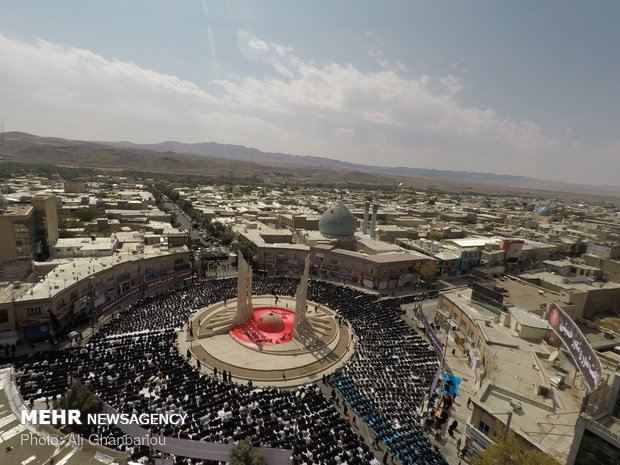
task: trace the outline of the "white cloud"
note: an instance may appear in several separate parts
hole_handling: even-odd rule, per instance
[[[327,63],[317,64],[296,56],[292,49],[240,34],[241,49],[249,59],[260,59],[273,67],[272,77],[230,76],[214,82],[208,91],[192,82],[144,68],[136,64],[103,57],[92,52],[41,41],[31,44],[0,36],[0,114],[7,130],[20,130],[42,135],[94,140],[129,140],[137,142],[154,142],[173,139],[188,142],[213,141],[251,146],[262,150],[323,156],[361,163],[509,172],[543,175],[535,168],[540,153],[547,155],[541,163],[551,174],[554,165],[563,161],[562,154],[549,151],[555,142],[536,123],[500,118],[493,110],[461,106],[456,100],[463,85],[457,76],[433,77],[425,75],[411,78],[394,69],[365,72],[350,64]],[[615,145],[607,150],[609,160],[617,154]]]
[[[363,72],[350,64],[327,63],[318,65],[294,55],[291,49],[250,38],[247,44],[252,48],[258,48],[256,44],[260,44],[260,58],[273,65],[282,78],[266,77],[259,79],[250,76],[239,80],[220,80],[213,82],[225,91],[224,100],[230,105],[289,115],[307,111],[321,118],[343,118],[433,132],[438,134],[468,136],[484,139],[502,141],[517,149],[529,151],[552,146],[557,142],[552,138],[544,135],[541,126],[529,121],[513,121],[507,118],[501,119],[494,110],[460,106],[454,98],[463,87],[457,77],[451,75],[437,79],[426,76],[415,78],[404,77],[396,70],[390,68],[380,49],[372,49],[371,53],[385,69],[374,72]]]

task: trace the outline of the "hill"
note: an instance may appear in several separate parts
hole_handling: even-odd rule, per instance
[[[398,167],[382,167],[348,163],[327,158],[263,152],[253,148],[212,142],[191,144],[170,141],[157,144],[134,144],[130,142],[96,142],[37,136],[21,132],[6,132],[4,136],[4,159],[29,164],[35,163],[69,167],[84,167],[111,170],[130,170],[199,176],[212,179],[242,179],[277,183],[286,180],[293,182],[368,184],[375,185],[391,185],[399,182],[422,189],[431,188],[439,190],[504,194],[547,196],[558,192],[567,197],[579,198],[583,193],[592,196],[620,196],[620,189],[611,187],[585,186],[541,180],[518,176]]]

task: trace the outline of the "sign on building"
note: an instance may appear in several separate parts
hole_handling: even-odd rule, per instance
[[[574,321],[557,305],[553,303],[549,315],[549,322],[552,328],[569,351],[581,373],[587,385],[590,392],[597,388],[601,379],[602,371],[601,363],[592,347]]]

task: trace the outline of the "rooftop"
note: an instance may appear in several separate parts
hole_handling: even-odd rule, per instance
[[[550,328],[549,323],[541,318],[527,311],[516,306],[510,306],[507,311],[514,317],[517,322],[523,326],[544,329]]]
[[[538,279],[565,289],[574,289],[587,292],[599,289],[616,289],[620,288],[620,284],[612,282],[601,282],[599,281],[592,284],[581,282],[566,282],[565,277],[549,272],[539,272],[535,273],[531,273],[520,275],[527,279]]]
[[[137,253],[139,244],[133,243],[124,245],[115,255],[100,257],[67,259],[57,260],[58,265],[49,273],[45,276],[41,282],[22,284],[19,291],[21,295],[15,297],[15,301],[25,301],[45,299],[55,295],[72,285],[91,276],[95,276],[99,272],[125,262],[139,261],[145,258],[168,255],[172,253],[189,251],[185,246],[163,250],[158,246],[144,246],[143,252]]]

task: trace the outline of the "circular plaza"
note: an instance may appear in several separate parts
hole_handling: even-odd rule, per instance
[[[243,324],[234,324],[233,320],[237,311],[238,299],[223,301],[197,311],[190,318],[187,326],[179,334],[178,346],[182,354],[189,354],[188,362],[208,371],[227,372],[237,381],[250,381],[257,386],[293,387],[318,380],[342,367],[354,354],[354,333],[349,325],[333,311],[323,305],[308,301],[305,316],[307,323],[303,331],[295,332],[295,299],[290,297],[252,296],[252,318]]]

